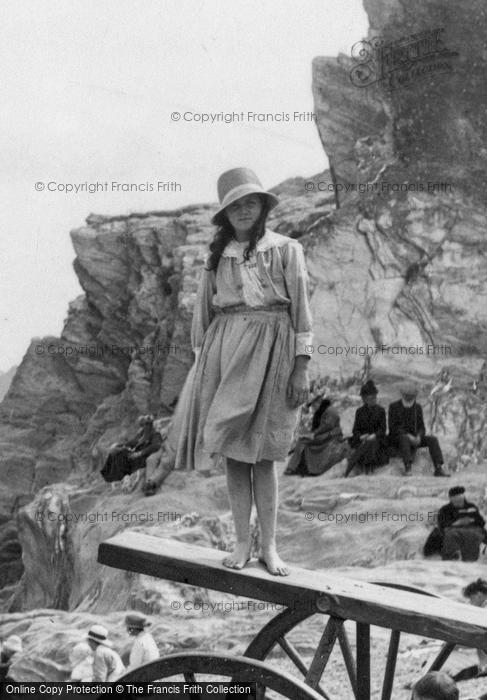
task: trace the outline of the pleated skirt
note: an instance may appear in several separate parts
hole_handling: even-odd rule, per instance
[[[286,397],[288,382],[294,366],[295,352],[295,336],[286,306],[263,309],[237,308],[216,314],[206,332],[199,357],[189,372],[175,411],[170,442],[176,450],[176,469],[210,469],[221,456],[251,464],[264,460],[281,461],[287,458],[299,415],[299,408],[293,408]]]

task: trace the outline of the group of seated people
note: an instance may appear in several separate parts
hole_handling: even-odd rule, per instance
[[[112,444],[102,469],[101,474],[105,481],[112,484],[112,489],[120,482],[124,492],[133,491],[139,483],[143,481],[143,490],[146,496],[150,496],[154,494],[174,467],[175,461],[175,456],[167,444],[167,437],[170,425],[170,419],[160,419],[156,422],[152,414],[139,416],[138,423],[139,429],[132,439]]]
[[[427,447],[434,466],[434,475],[440,477],[451,476],[444,469],[444,460],[438,440],[435,436],[426,434],[421,405],[416,400],[418,389],[412,382],[405,382],[400,387],[401,399],[390,404],[388,412],[389,435],[387,434],[385,409],[377,403],[378,390],[373,381],[369,380],[361,388],[360,393],[363,405],[357,409],[351,437],[344,437],[340,425],[340,417],[331,404],[331,399],[317,396],[310,405],[320,403],[314,414],[310,434],[299,437],[284,474],[290,475],[297,474],[313,476],[322,474],[347,456],[346,477],[355,467],[367,474],[373,472],[375,467],[387,464],[391,456],[400,456],[404,464],[405,476],[411,476],[414,457],[418,449]]]

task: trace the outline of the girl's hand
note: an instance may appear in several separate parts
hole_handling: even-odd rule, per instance
[[[288,400],[294,409],[307,401],[309,394],[309,382],[307,362],[309,361],[306,357],[302,358],[299,355],[296,359],[294,368],[289,378],[286,395]]]

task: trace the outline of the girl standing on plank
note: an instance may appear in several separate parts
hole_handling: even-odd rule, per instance
[[[312,350],[311,319],[307,289],[308,278],[301,243],[265,228],[268,213],[279,201],[277,196],[264,190],[255,174],[247,168],[236,168],[222,174],[218,181],[219,209],[211,221],[217,227],[199,283],[192,325],[192,344],[196,359],[192,369],[191,388],[183,391],[185,405],[176,412],[182,417],[175,468],[195,469],[208,458],[225,457],[229,497],[236,530],[235,550],[222,561],[226,567],[242,569],[250,558],[250,522],[252,503],[254,498],[260,527],[262,547],[261,560],[272,575],[286,575],[290,572],[276,551],[277,477],[274,461],[286,460],[297,422],[299,406],[307,400],[309,391],[308,364]]]

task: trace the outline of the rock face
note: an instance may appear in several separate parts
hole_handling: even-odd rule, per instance
[[[366,54],[314,59],[313,88],[320,137],[332,169],[311,179],[312,188],[300,177],[275,187],[283,202],[271,213],[270,228],[301,240],[308,264],[315,337],[311,368],[313,379],[334,396],[346,435],[350,433],[361,381],[371,377],[379,386],[381,404],[397,398],[396,382],[406,376],[418,381],[428,430],[438,434],[450,467],[473,491],[474,500],[484,506],[487,412],[487,292],[485,186],[487,181],[485,47],[487,12],[481,0],[471,0],[468,12],[453,0],[364,0],[371,26]],[[208,594],[135,579],[125,572],[101,570],[94,559],[98,541],[125,527],[139,527],[225,549],[230,530],[223,478],[171,473],[164,492],[153,499],[109,494],[96,472],[109,444],[131,432],[138,413],[170,414],[192,362],[190,325],[198,274],[212,230],[209,224],[214,205],[203,205],[117,218],[91,215],[71,236],[76,253],[75,269],[85,294],[71,303],[61,338],[33,339],[0,408],[0,473],[4,487],[0,495],[0,582],[8,588],[0,600],[11,612],[8,630],[34,630],[37,623],[16,617],[31,607],[74,611],[73,624],[78,633],[94,612],[107,615],[130,607],[159,613],[172,595],[204,596]],[[282,484],[281,540],[284,557],[303,566],[386,567],[391,562],[419,558],[428,523],[395,518],[404,513],[431,513],[445,500],[445,485],[428,478],[432,467],[423,455],[414,470],[423,476],[404,486],[397,461],[382,470],[380,479],[341,481],[340,466],[311,483],[292,480]],[[158,512],[179,512],[183,522],[148,523],[110,515],[104,522],[75,520],[81,514]],[[360,521],[367,512],[390,513],[391,523]],[[345,529],[338,528],[336,516],[352,510],[358,517]],[[212,628],[209,642],[222,650],[230,638]],[[307,512],[330,514],[332,525],[304,517]],[[62,675],[66,659],[59,657],[56,673]],[[423,33],[420,50],[410,35]],[[420,579],[426,581],[431,569],[425,564]],[[403,563],[406,578],[416,574]],[[32,665],[31,679],[43,673]],[[437,63],[447,63],[451,69],[436,69]],[[198,514],[192,513],[197,492]],[[403,60],[406,45],[411,63]]]

